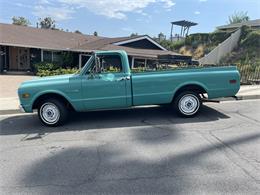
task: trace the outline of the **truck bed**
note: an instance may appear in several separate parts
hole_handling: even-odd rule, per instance
[[[183,86],[191,84],[192,85],[196,84],[202,87],[207,92],[209,100],[210,99],[222,97],[234,96],[238,91],[240,87],[239,80],[239,72],[235,66],[225,66],[219,67],[191,67],[179,68],[172,70],[155,71],[139,72],[138,73],[132,72],[132,85],[133,105],[153,104],[158,102],[158,99],[162,104],[171,102],[176,91]],[[232,83],[231,80],[236,80],[236,83]]]

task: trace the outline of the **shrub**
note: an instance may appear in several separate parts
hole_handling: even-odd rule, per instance
[[[187,37],[186,36],[185,43],[186,45],[199,44],[204,44],[208,42],[209,38],[209,33],[195,33],[197,34],[192,34]]]
[[[37,63],[33,65],[34,67],[35,72],[37,73],[38,71],[45,70],[55,70],[59,68],[60,67],[56,64],[48,62],[40,62],[38,63]]]
[[[79,70],[75,68],[69,69],[70,68],[66,69],[58,68],[60,69],[52,70],[39,70],[36,74],[36,75],[41,77],[48,76],[60,75],[67,74],[73,74],[78,73]]]
[[[181,40],[173,42],[173,49],[177,50],[184,46],[185,44],[185,40]]]
[[[77,73],[78,71],[78,69],[74,68],[62,68],[56,64],[55,63],[45,62],[40,62],[35,64],[34,63],[34,68],[36,75],[41,77],[46,76],[60,75],[65,74],[70,74]]]
[[[260,47],[260,31],[253,31],[249,33],[245,38],[246,39],[241,40],[241,46],[244,47],[253,48],[251,47],[258,48]]]
[[[185,40],[185,44],[188,45],[192,46],[194,48],[198,47],[200,44],[207,45],[213,45],[215,46],[222,42],[226,39],[231,35],[231,33],[216,31],[217,32],[207,33],[197,33],[189,35]]]
[[[220,32],[219,31],[211,33],[210,32],[209,38],[211,42],[213,45],[217,45],[225,40],[229,37],[230,37],[231,33],[224,32]]]
[[[203,45],[199,45],[194,52],[193,56],[194,56],[195,59],[198,59],[204,56],[204,49]]]
[[[159,42],[161,45],[167,49],[172,51],[177,50],[183,46],[185,45],[185,41],[183,40],[181,40],[173,42],[169,40],[163,40]]]
[[[180,48],[179,53],[184,55],[191,56],[192,56],[192,52],[191,51],[188,47],[184,46]]]
[[[250,27],[246,26],[242,26],[241,29],[240,41],[244,40],[251,31],[252,33],[252,29]]]

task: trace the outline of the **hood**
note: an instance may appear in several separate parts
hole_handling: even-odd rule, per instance
[[[72,77],[76,76],[76,74],[67,74],[65,75],[50,76],[44,77],[35,77],[34,79],[22,82],[20,86],[20,88],[23,87],[35,86],[43,84],[48,84],[46,83],[50,84],[58,82],[67,81]]]

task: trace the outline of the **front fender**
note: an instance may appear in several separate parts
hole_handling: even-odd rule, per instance
[[[47,94],[55,94],[59,95],[63,97],[69,102],[71,103],[71,99],[64,93],[60,91],[56,90],[45,90],[47,91],[42,91],[35,94],[28,105],[23,105],[24,108],[26,112],[32,112],[33,110],[33,106],[36,100],[41,96]],[[71,105],[73,106],[72,103]]]

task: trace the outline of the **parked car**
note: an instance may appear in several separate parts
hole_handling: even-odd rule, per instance
[[[21,105],[20,106],[21,110],[28,112],[32,112],[37,109],[39,118],[44,125],[51,126],[57,126],[62,124],[67,121],[70,110],[81,112],[96,110],[101,110],[118,109],[144,105],[151,105],[170,104],[177,111],[179,115],[186,117],[191,117],[197,114],[201,107],[203,98],[206,95],[209,99],[232,96],[235,96],[240,87],[240,76],[236,66],[218,67],[195,67],[179,68],[158,64],[153,67],[147,67],[137,68],[129,66],[128,57],[125,51],[98,51],[93,54],[84,67],[78,74],[54,76],[42,78],[37,78],[33,80],[23,82],[18,89],[18,93]]]

